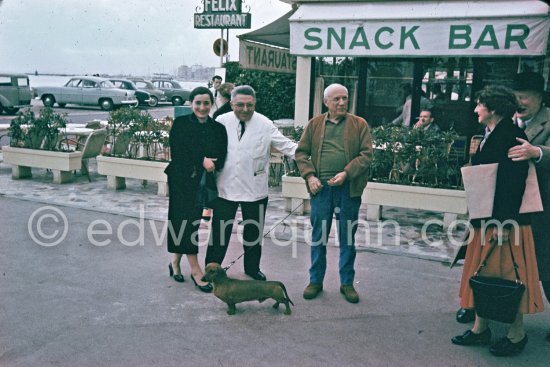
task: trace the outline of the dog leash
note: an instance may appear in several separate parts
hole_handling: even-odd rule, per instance
[[[300,204],[290,211],[290,213],[282,219],[276,224],[270,228],[270,229],[267,233],[266,232],[262,238],[266,238],[273,230],[281,224],[284,223],[285,229],[287,225],[287,224],[283,222],[289,217],[299,208],[304,205],[304,201],[302,200]],[[234,260],[227,266],[223,268],[226,271],[234,265],[240,258],[244,256],[244,255],[248,249],[247,249],[243,251],[243,253]]]

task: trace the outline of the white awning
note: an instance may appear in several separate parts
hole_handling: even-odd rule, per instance
[[[296,55],[323,56],[361,56],[396,57],[411,56],[416,57],[439,56],[496,56],[545,55],[550,25],[549,6],[542,1],[532,0],[488,0],[482,1],[450,0],[446,1],[413,1],[329,3],[302,4],[290,18],[290,52]]]

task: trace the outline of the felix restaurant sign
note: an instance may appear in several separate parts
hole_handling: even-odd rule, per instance
[[[340,22],[290,22],[290,53],[297,55],[326,56],[419,56],[442,55],[480,56],[517,55],[545,55],[550,23],[548,18],[540,18],[520,19],[495,19],[485,20],[479,19],[436,21],[390,21]]]
[[[247,29],[251,28],[251,13],[242,13],[242,0],[203,0],[204,8],[204,13],[194,13],[194,28],[200,28],[204,29],[215,28],[242,29]]]

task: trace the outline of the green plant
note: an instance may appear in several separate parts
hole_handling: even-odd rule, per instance
[[[238,62],[230,62],[225,64],[226,68],[226,80],[238,85],[249,85],[255,89],[257,102],[256,107],[256,111],[265,115],[274,120],[291,117],[294,116],[295,75],[245,69],[241,69]]]
[[[460,168],[464,163],[464,155],[453,151],[455,142],[460,138],[454,131],[439,132],[427,131],[423,129],[413,129],[381,126],[372,130],[372,135],[374,150],[373,160],[369,168],[369,180],[374,181],[408,185],[414,185],[444,188],[461,188]]]
[[[17,117],[11,121],[8,131],[10,138],[10,146],[17,147],[55,151],[62,150],[62,142],[67,139],[67,134],[65,129],[67,124],[67,115],[55,113],[50,107],[45,107],[41,109],[38,117],[29,109],[18,113]],[[64,135],[64,139],[59,138]]]
[[[127,108],[121,108],[111,112],[108,118],[108,134],[111,145],[111,149],[108,155],[133,159],[154,160],[165,160],[165,150],[168,146],[169,129],[171,125],[172,119],[156,120],[146,111],[142,113],[139,110]]]

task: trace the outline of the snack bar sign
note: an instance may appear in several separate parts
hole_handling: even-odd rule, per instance
[[[548,18],[535,17],[523,19],[503,19],[456,21],[415,22],[411,21],[397,22],[377,21],[360,23],[310,22],[306,23],[290,22],[291,36],[290,52],[295,55],[336,56],[441,56],[446,55],[477,56],[500,55],[512,56],[517,55],[545,55],[550,23]]]
[[[216,29],[220,28],[237,29],[247,29],[251,28],[251,13],[242,13],[242,0],[203,0],[204,8],[204,13],[194,13],[194,28],[205,29]]]

